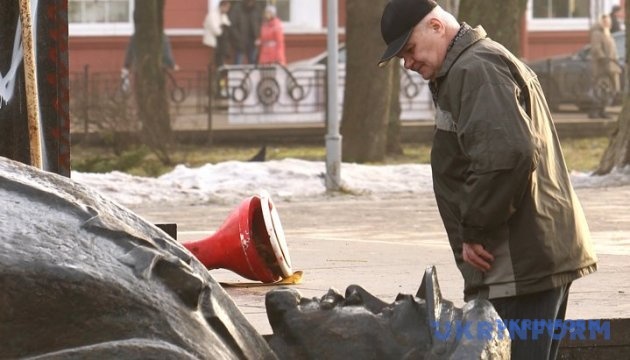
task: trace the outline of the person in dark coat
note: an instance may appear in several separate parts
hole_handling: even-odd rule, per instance
[[[458,20],[431,0],[389,0],[381,19],[382,36],[388,46],[378,65],[385,66],[390,59],[402,58],[406,69],[416,71],[429,82],[436,113],[431,155],[434,194],[455,260],[464,280],[464,300],[489,299],[503,320],[526,320],[549,319],[562,324],[566,311],[570,287],[573,281],[596,271],[597,261],[585,215],[572,186],[552,117],[537,76],[530,68],[500,44],[492,40],[481,26],[472,27]],[[538,336],[512,340],[512,359],[555,359],[560,340],[550,331]]]
[[[244,0],[239,2],[234,3],[230,12],[230,19],[240,46],[236,47],[235,64],[244,64],[245,60],[249,64],[257,64],[257,49],[256,40],[258,39],[262,21],[263,10],[256,0]]]

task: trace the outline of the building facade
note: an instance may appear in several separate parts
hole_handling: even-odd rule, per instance
[[[82,72],[87,65],[93,71],[118,71],[122,66],[126,46],[133,31],[133,0],[68,0],[70,72]],[[522,23],[522,57],[528,61],[571,52],[588,43],[588,30],[599,14],[609,12],[613,5],[624,5],[624,0],[528,0],[526,15]],[[272,2],[276,4],[279,16],[283,19],[286,36],[287,61],[290,62],[311,57],[326,49],[327,0],[256,0],[262,2]],[[207,51],[201,43],[203,20],[209,6],[216,6],[217,0],[190,0],[182,1],[166,0],[164,22],[165,31],[171,40],[175,60],[182,70],[203,71],[207,63]],[[343,41],[345,20],[345,0],[338,0],[339,14],[340,40]],[[458,0],[441,0],[442,6],[452,11],[458,7]]]

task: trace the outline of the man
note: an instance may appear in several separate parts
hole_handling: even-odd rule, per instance
[[[605,107],[611,104],[620,89],[620,80],[621,68],[618,62],[619,61],[615,42],[611,34],[611,19],[609,15],[604,14],[599,17],[599,21],[591,28],[590,34],[591,52],[590,50],[592,81],[592,90],[593,101],[590,113],[588,118],[609,118],[605,112]]]
[[[596,271],[596,257],[591,247],[589,230],[579,202],[572,188],[552,119],[536,75],[504,47],[490,39],[482,27],[473,28],[457,20],[431,0],[391,0],[384,9],[381,21],[381,31],[388,48],[379,62],[381,66],[394,57],[403,58],[405,67],[421,74],[430,84],[436,110],[436,122],[431,159],[435,196],[456,262],[464,278],[464,296],[466,301],[475,298],[488,298],[503,319],[564,319],[569,289],[572,281]],[[537,339],[524,341],[512,339],[512,359],[554,359],[559,344],[546,333]]]

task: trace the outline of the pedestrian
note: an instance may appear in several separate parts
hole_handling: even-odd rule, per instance
[[[221,68],[230,58],[235,39],[233,28],[228,15],[231,7],[231,2],[227,0],[221,0],[215,10],[210,6],[203,23],[204,31],[202,41],[205,46],[209,48],[208,67],[214,84],[211,88],[213,93],[217,95],[225,94],[227,83],[227,71],[222,71],[217,76],[216,70]]]
[[[276,6],[271,5],[267,5],[264,12],[264,21],[261,26],[260,37],[258,41],[259,47],[259,58],[258,60],[260,64],[276,64],[286,65],[285,47],[284,34],[282,22],[277,16]]]
[[[163,34],[161,39],[162,45],[162,64],[165,68],[176,71],[179,70],[179,66],[175,62],[170,41],[167,35]],[[127,72],[132,68],[136,59],[136,37],[134,33],[131,37],[127,47],[124,61],[123,70]]]
[[[257,52],[256,40],[258,39],[262,18],[262,13],[261,8],[257,5],[256,0],[244,0],[235,3],[230,12],[230,18],[236,34],[238,38],[240,46],[236,49],[235,64],[243,64],[247,61],[248,64],[256,64]]]
[[[610,16],[611,20],[611,25],[610,32],[613,33],[617,32],[621,30],[622,30],[621,25],[621,23],[619,19],[620,16],[621,8],[619,5],[614,5],[611,10]]]
[[[592,248],[588,226],[579,201],[572,187],[552,118],[536,74],[500,44],[490,39],[482,27],[471,28],[430,0],[390,0],[384,9],[381,21],[381,33],[388,47],[378,64],[383,67],[391,58],[403,58],[405,68],[418,72],[429,83],[436,111],[436,122],[431,155],[434,191],[439,211],[458,267],[464,277],[464,301],[479,298],[489,299],[504,320],[564,320],[571,282],[597,270],[596,257]],[[512,340],[512,359],[555,359],[559,342],[548,333],[538,334],[535,340],[530,332],[530,339]]]
[[[236,45],[234,31],[231,21],[228,15],[231,8],[231,2],[227,0],[221,0],[218,5],[217,9],[210,8],[204,20],[203,25],[204,30],[202,42],[205,46],[209,47],[209,66],[213,69],[219,68],[226,63],[231,57],[233,49]]]
[[[591,28],[590,33],[591,52],[590,50],[592,83],[591,88],[592,105],[589,114],[589,118],[609,118],[605,111],[606,106],[612,103],[620,89],[620,79],[621,70],[615,42],[610,32],[611,18],[609,15],[605,14],[599,17],[599,21]]]

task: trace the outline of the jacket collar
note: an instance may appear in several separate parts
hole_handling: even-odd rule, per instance
[[[469,47],[478,41],[487,37],[487,33],[482,26],[478,26],[474,29],[464,22],[461,26],[464,28],[464,32],[460,37],[455,39],[450,49],[447,53],[443,64],[436,77],[437,78],[445,76],[462,53]]]

